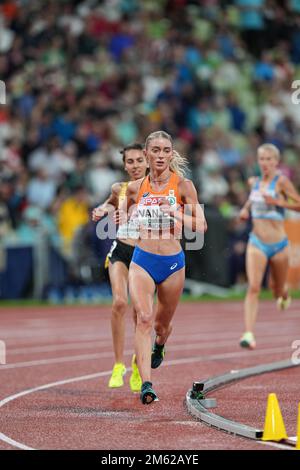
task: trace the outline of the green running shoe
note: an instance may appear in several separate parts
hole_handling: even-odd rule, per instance
[[[118,388],[123,386],[124,385],[123,376],[124,376],[126,372],[126,368],[124,364],[122,363],[115,363],[108,385],[109,388]]]
[[[132,392],[139,392],[141,391],[142,381],[136,361],[136,357],[137,356],[133,355],[132,360],[132,372],[129,383],[130,383],[130,387]]]

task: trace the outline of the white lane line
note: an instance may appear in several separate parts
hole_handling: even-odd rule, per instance
[[[46,329],[44,333],[40,331],[25,330],[18,326],[19,333],[16,333],[16,327],[11,331],[6,331],[6,333],[2,335],[4,340],[10,341],[15,340],[19,340],[28,339],[28,338],[32,341],[33,339],[38,340],[41,338],[48,338],[52,336],[56,338],[59,336],[59,339],[65,339],[66,334],[69,337],[78,335],[78,337],[83,338],[92,338],[96,339],[100,336],[94,334],[95,330],[89,332],[89,330],[84,334],[80,335],[79,333],[82,332],[82,327],[74,328],[61,327]],[[110,334],[109,329],[104,337]]]
[[[72,342],[61,344],[57,343],[41,344],[33,346],[12,347],[8,346],[8,350],[10,355],[33,353],[47,352],[72,349],[81,349],[85,347],[90,347],[94,345],[106,347],[105,346],[111,345],[111,340],[108,335],[104,338],[98,337],[93,337],[88,341],[80,340],[80,338],[75,338]],[[234,333],[231,329],[231,334],[217,333],[213,332],[209,333],[197,334],[188,336],[189,341],[200,341],[203,343],[211,343],[211,341],[219,339],[229,341],[232,343],[236,343],[240,332]],[[186,345],[187,339],[187,335],[172,335],[172,345],[178,344],[179,347],[181,340]],[[291,334],[282,335],[282,330],[280,335],[274,336],[274,334],[270,335],[271,339],[278,338],[291,337]],[[133,341],[133,335],[129,334],[128,339]]]
[[[106,347],[111,345],[111,340],[97,340],[74,342],[62,344],[53,344],[16,348],[7,347],[7,352],[9,355],[30,354],[55,351],[55,352],[67,350],[86,349],[97,347]],[[174,350],[177,348],[183,349],[195,347],[196,348],[206,347],[211,344],[212,340],[217,340],[216,336],[209,337],[209,335],[192,335],[188,337],[190,342],[195,339],[198,343],[187,343],[187,336],[178,337],[174,336],[168,350]],[[219,338],[223,340],[216,343],[215,347],[229,346],[233,344],[237,344],[237,340],[238,335],[223,335]],[[282,340],[285,338],[291,338],[291,334],[284,335],[284,333],[277,336],[273,335],[270,337],[273,343],[275,339]],[[268,346],[269,341],[264,340],[264,344]],[[133,336],[128,336],[129,339],[133,340]],[[183,343],[180,342],[181,339]]]
[[[57,335],[57,330],[60,333],[67,332],[70,337],[70,334],[76,335],[76,333],[82,331],[82,327],[76,324],[70,328],[70,327],[66,325],[52,324],[52,320],[47,326],[41,327],[37,326],[33,328],[25,322],[25,324],[18,325],[18,328],[8,328],[2,323],[3,332],[2,336],[4,340],[21,339],[28,338],[33,339],[31,338],[49,337],[49,335]],[[276,320],[280,323],[284,315],[284,319],[293,319],[299,318],[299,313],[298,309],[293,312],[289,311],[283,314],[277,316]],[[258,326],[260,328],[267,327],[267,331],[263,334],[267,336],[272,334],[269,321],[262,320]],[[98,336],[93,335],[94,330],[91,330],[89,334],[86,334],[81,337],[88,338],[92,337],[96,340]],[[212,331],[210,332],[203,332],[204,335],[209,334],[213,334],[217,337],[218,333]],[[216,315],[212,318],[210,315],[211,324],[213,324],[217,317]],[[227,311],[231,314],[233,313],[233,309],[231,308]],[[236,306],[236,308],[240,311],[241,305]],[[236,335],[240,336],[240,330],[238,330]],[[95,317],[91,317],[91,320],[94,321]],[[109,329],[106,333],[109,334]],[[11,322],[8,326],[11,326]]]
[[[216,360],[229,359],[239,357],[241,358],[246,357],[250,357],[270,354],[277,353],[282,353],[290,350],[290,348],[269,348],[271,349],[266,349],[258,351],[258,350],[255,351],[235,352],[219,354],[204,356],[200,356],[192,358],[186,358],[167,361],[165,364],[163,363],[162,365],[174,365],[196,361],[212,361]]]
[[[113,352],[104,352],[102,353],[85,354],[77,355],[65,356],[57,358],[53,358],[37,360],[19,362],[0,366],[0,373],[4,370],[21,368],[47,365],[54,364],[60,364],[68,362],[86,361],[96,359],[108,358],[113,356]],[[206,360],[220,360],[224,358],[247,357],[251,357],[263,354],[270,354],[278,352],[284,352],[291,351],[290,347],[279,347],[277,348],[272,348],[253,351],[232,352],[214,355],[200,356]],[[207,345],[197,343],[193,344],[187,344],[179,348],[182,351],[186,351],[192,349],[203,349],[207,348]],[[178,351],[179,347],[170,345],[167,351]],[[126,350],[124,353],[125,356],[133,354],[133,350]],[[216,349],[225,345],[217,344],[214,348]],[[230,345],[227,342],[226,345]]]
[[[49,383],[41,386],[34,387],[9,396],[5,398],[0,401],[0,408],[1,408],[8,403],[19,398],[35,392],[48,389],[57,386],[78,382],[85,380],[89,380],[110,375],[112,370],[107,371],[81,376]],[[221,359],[227,356],[228,358],[228,354],[221,354],[223,355],[207,356],[199,356],[181,359],[178,359],[164,362],[161,366],[172,366],[186,363],[199,362],[204,362],[212,358]],[[27,446],[23,443],[21,443],[12,439],[8,436],[0,432],[0,440],[7,443],[12,445],[20,449],[29,450],[34,450],[36,449]],[[263,350],[259,353],[267,354],[276,352],[278,348],[267,350]],[[241,356],[246,354],[240,352],[238,353],[231,353],[230,357],[235,356]],[[251,355],[255,355],[259,351],[254,351]],[[126,370],[130,371],[131,367]],[[279,350],[282,352],[282,349]]]
[[[8,347],[7,349],[10,355],[33,353],[47,352],[74,349],[83,349],[86,347],[88,348],[96,346],[103,347],[110,346],[112,343],[111,339],[106,336],[105,340],[100,337],[95,337],[89,341],[82,341],[78,338],[76,342],[71,342],[62,344],[56,343],[51,343],[43,345],[32,346],[14,347]],[[209,334],[200,334],[196,335],[190,335],[189,340],[201,341],[201,344],[210,343],[212,339]],[[220,334],[219,339],[224,339],[231,344],[236,341],[238,335],[228,335]],[[180,347],[186,345],[187,337],[182,335],[183,336],[172,336],[172,345],[175,346],[175,342],[179,346],[178,342],[181,340],[185,343],[182,346],[180,343]],[[133,335],[128,334],[128,339],[133,341]],[[213,339],[217,339],[217,334],[210,333],[213,335]],[[282,338],[282,335],[278,335],[278,338]],[[272,339],[275,337],[272,335]]]
[[[77,338],[77,342],[72,342],[61,344],[56,343],[43,345],[23,347],[7,347],[7,352],[9,356],[20,354],[41,353],[46,352],[44,353],[55,351],[55,352],[67,350],[85,349],[89,349],[96,346],[101,347],[106,347],[111,345],[111,340],[106,338],[99,337],[95,337],[89,341],[81,341]],[[216,332],[188,335],[189,341],[200,341],[204,348],[211,343],[212,339],[215,341],[220,339],[224,341],[217,341],[215,348],[216,347],[231,345],[237,343],[237,339],[239,336],[239,331],[235,334],[231,329],[231,334],[217,333]],[[179,347],[182,349],[186,349],[187,341],[186,335],[172,335],[172,343],[168,349],[169,350]],[[274,334],[264,335],[264,343],[266,346],[271,342],[265,339],[270,336],[273,344],[274,339],[282,340],[288,337],[291,342],[291,333],[284,334],[281,330],[281,334],[275,335]],[[133,340],[133,336],[129,334],[128,336],[128,340]],[[199,344],[194,347],[202,348]],[[193,345],[189,345],[190,348],[195,346]]]
[[[72,378],[50,383],[40,386],[25,390],[21,392],[11,395],[0,401],[0,408],[1,408],[8,403],[19,398],[35,392],[45,390],[57,386],[88,380],[101,377],[106,376],[111,374],[111,370],[108,371],[86,375]],[[12,439],[8,436],[0,432],[0,440],[7,443],[12,445],[20,449],[27,450],[36,450],[36,449],[19,442]]]
[[[16,447],[22,450],[35,450],[35,449],[28,446],[12,439],[4,434],[0,432],[0,440],[1,440],[6,443],[12,445],[10,446]]]
[[[4,370],[21,368],[28,367],[39,366],[53,364],[57,364],[69,362],[73,362],[89,360],[103,358],[112,356],[112,352],[103,353],[99,354],[99,353],[80,355],[69,356],[65,356],[58,358],[45,359],[14,363],[12,364],[8,364],[0,366],[0,372]]]
[[[94,348],[95,346],[102,347],[110,346],[112,342],[111,340],[107,340],[103,341],[101,340],[95,341],[97,340],[93,340],[89,342],[86,341],[73,343],[59,344],[50,344],[43,346],[37,346],[18,348],[8,348],[9,355],[25,354],[47,352],[58,351],[69,350],[90,348]]]
[[[8,330],[2,326],[2,332],[1,330],[2,339],[8,342],[24,340],[30,339],[31,345],[33,340],[39,343],[39,339],[43,342],[44,336],[49,340],[65,340],[66,336],[71,339],[72,337],[72,342],[79,341],[104,341],[110,338],[110,331],[104,332],[95,335],[95,330],[86,330],[86,333],[78,334],[79,331],[82,332],[82,328],[78,327],[76,330],[60,326],[56,328],[48,329],[45,333],[41,332],[35,332],[21,328]],[[241,329],[231,329],[230,333],[221,332],[217,332],[212,328],[211,330],[207,325],[205,329],[200,333],[192,334],[187,333],[191,339],[199,340],[197,339],[208,340],[210,337],[215,340],[218,339],[231,338],[237,342],[241,334]],[[276,324],[275,327],[270,328],[269,322],[261,322],[258,326],[258,335],[265,338],[274,336],[280,329],[280,333],[288,337],[294,334],[293,331],[283,325]],[[172,338],[174,341],[183,339],[186,340],[187,335],[173,334]],[[130,329],[128,329],[129,337],[132,337]],[[264,332],[262,327],[266,327]]]
[[[104,347],[111,345],[111,340],[101,336],[86,337],[89,335],[85,335],[83,339],[78,338],[74,338],[72,342],[61,344],[55,343],[43,345],[32,346],[14,347],[14,348],[7,345],[7,352],[9,357],[13,355],[22,354],[55,352],[76,349],[89,349],[95,346]],[[231,333],[227,334],[214,332],[207,332],[189,335],[189,341],[200,341],[204,348],[213,340],[218,345],[215,347],[220,347],[221,344],[225,346],[236,343],[240,332],[235,332],[231,330]],[[172,343],[169,350],[176,347],[185,348],[187,337],[186,335],[172,335]],[[285,338],[291,338],[291,333],[283,334],[282,329],[280,335],[274,335],[272,332],[264,335],[264,344],[268,345],[269,341],[266,339],[269,335],[273,342],[276,337],[279,341]],[[133,340],[133,335],[128,334],[128,340]],[[89,339],[87,342],[83,340]],[[216,341],[220,339],[224,341]],[[181,343],[182,340],[184,344]]]
[[[273,442],[261,441],[256,441],[256,443],[263,445],[277,448],[283,450],[295,450],[295,448],[286,444],[282,444]]]

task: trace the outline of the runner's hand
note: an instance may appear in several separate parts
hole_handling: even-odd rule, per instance
[[[107,215],[107,211],[103,210],[101,207],[97,207],[93,209],[92,214],[92,221],[96,222],[100,220],[100,219],[106,215]]]
[[[161,212],[165,213],[163,214],[173,215],[180,209],[180,205],[176,206],[175,205],[171,206],[167,198],[162,198],[164,199],[160,200],[159,205]]]
[[[127,215],[125,211],[118,209],[114,212],[113,217],[113,219],[116,224],[119,225],[125,224],[127,221]]]
[[[247,208],[243,208],[243,210],[242,208],[239,214],[240,219],[245,221],[249,219],[249,210]]]
[[[266,204],[271,205],[281,206],[280,199],[274,198],[269,195],[265,194],[263,196],[265,200]]]

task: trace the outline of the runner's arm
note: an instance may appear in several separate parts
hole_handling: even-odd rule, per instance
[[[127,189],[125,198],[122,202],[119,208],[115,211],[114,216],[114,220],[116,224],[122,224],[127,222],[130,216],[135,205],[136,205],[138,192],[140,185],[140,180],[129,182]]]
[[[248,198],[244,205],[241,209],[239,215],[240,219],[243,220],[248,220],[250,216],[251,202],[249,198]],[[251,190],[254,183],[256,179],[256,177],[252,177],[248,178],[248,185],[250,189]]]
[[[92,214],[92,219],[93,221],[97,221],[101,219],[103,217],[113,212],[118,208],[119,196],[120,191],[121,187],[120,183],[116,183],[112,185],[112,188],[110,196],[100,205],[93,209]]]
[[[264,196],[265,200],[267,204],[276,205],[276,206],[300,212],[300,196],[298,192],[291,181],[287,177],[283,176],[280,182],[280,186],[281,192],[285,197],[292,200],[294,202],[289,202],[288,200],[280,198],[273,198],[267,195]]]
[[[181,194],[181,198],[184,205],[183,211],[179,210],[175,211],[173,215],[176,220],[180,220],[186,227],[193,231],[204,233],[207,229],[207,224],[203,210],[198,200],[197,192],[193,183],[189,180],[183,180],[179,185],[179,189]],[[191,213],[187,215],[187,211]]]

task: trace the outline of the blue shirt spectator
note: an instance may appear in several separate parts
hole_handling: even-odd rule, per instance
[[[291,60],[296,64],[300,64],[300,20],[298,20],[298,25],[295,26],[293,30],[291,36],[291,48],[290,46],[291,54]]]
[[[21,114],[24,118],[28,118],[30,116],[36,101],[34,97],[31,94],[27,93],[29,94],[26,93],[19,98],[17,104],[19,110]]]
[[[219,146],[218,145],[217,152],[218,154],[220,159],[225,167],[231,167],[237,165],[241,163],[242,157],[240,151],[232,145],[229,139],[225,138],[224,142]]]
[[[300,14],[300,0],[290,0],[290,7],[292,11],[298,14]]]
[[[245,129],[246,119],[246,113],[236,104],[233,103],[228,106],[229,113],[230,111],[231,121],[231,129],[243,133]]]
[[[44,169],[40,169],[36,177],[31,179],[28,185],[27,190],[27,198],[30,204],[37,206],[43,209],[49,208],[55,197],[56,191],[56,185],[54,180],[49,178],[48,177],[47,173]]]
[[[66,143],[74,137],[76,131],[77,125],[65,116],[58,116],[54,121],[53,126],[53,130],[55,134],[59,137],[63,145],[64,144]]]
[[[240,24],[242,29],[255,29],[260,30],[264,28],[264,24],[263,11],[265,4],[265,0],[236,0],[235,2],[236,6],[240,8]]]
[[[275,72],[273,63],[271,62],[271,58],[269,54],[268,53],[264,53],[261,60],[255,64],[254,71],[254,79],[257,80],[268,81],[272,81],[274,78]]]
[[[213,126],[213,116],[211,111],[209,110],[208,103],[204,102],[200,102],[197,107],[191,108],[188,114],[188,126],[191,131],[195,134],[204,129]]]
[[[115,60],[116,62],[120,62],[122,57],[123,52],[128,48],[132,47],[134,44],[134,38],[131,36],[127,34],[120,33],[113,36],[110,43],[109,48],[110,52]]]

